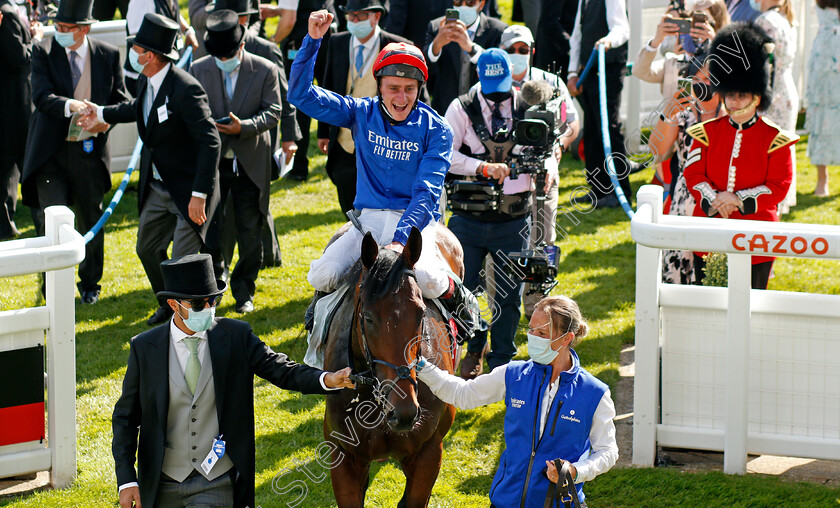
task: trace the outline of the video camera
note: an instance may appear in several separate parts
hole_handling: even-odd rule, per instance
[[[560,249],[556,246],[541,243],[533,249],[527,249],[520,252],[511,252],[506,254],[508,258],[505,268],[506,274],[512,278],[531,284],[527,294],[539,293],[546,297],[557,284],[556,278],[558,271]]]

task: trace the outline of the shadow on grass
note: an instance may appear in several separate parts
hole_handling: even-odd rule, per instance
[[[334,209],[330,209],[325,211],[317,213],[298,213],[293,216],[274,217],[276,233],[281,236],[293,232],[304,231],[332,223],[341,222],[346,222],[340,212]]]

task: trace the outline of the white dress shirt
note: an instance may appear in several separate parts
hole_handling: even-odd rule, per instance
[[[126,23],[129,36],[130,35],[134,35],[138,32],[146,13],[154,13],[156,10],[154,0],[130,0],[126,15]]]
[[[380,43],[380,36],[381,30],[377,24],[373,31],[373,35],[363,44],[357,37],[351,37],[350,74],[354,75],[356,71],[355,64],[355,60],[359,45],[364,47],[362,52],[363,56],[363,66],[359,75],[363,76],[370,71],[377,55]]]
[[[470,409],[504,400],[506,391],[505,378],[507,364],[495,368],[490,373],[481,375],[469,381],[443,371],[428,362],[416,375],[442,400],[462,409]],[[615,408],[608,389],[599,402],[594,413],[589,435],[590,445],[590,454],[573,463],[577,473],[576,483],[592,480],[598,475],[609,470],[618,459],[618,448],[616,443],[614,426]],[[559,379],[548,387],[542,397],[540,435],[542,435],[551,400],[559,387]]]
[[[610,42],[610,48],[614,48],[620,46],[629,40],[630,32],[629,22],[626,12],[626,0],[585,0],[588,1],[602,1],[606,2],[606,15],[609,32],[605,37]],[[580,62],[581,22],[581,13],[583,9],[584,0],[578,0],[578,8],[575,20],[574,27],[570,42],[570,51],[569,74],[575,76],[577,75],[580,65],[585,65],[587,62]]]
[[[69,48],[64,48],[68,59],[68,63],[71,67],[71,73],[72,71],[72,65],[71,52],[75,51],[77,54],[77,64],[80,72],[83,72],[89,55],[89,46],[86,35],[83,39],[82,45],[77,50],[72,50]],[[73,114],[70,109],[71,100],[66,100],[64,108],[64,117],[71,117]],[[68,98],[73,100],[73,97]]]
[[[449,172],[453,174],[474,176],[483,161],[479,159],[465,155],[458,150],[465,143],[473,154],[480,154],[485,153],[486,149],[475,132],[465,110],[456,97],[447,109],[444,117],[453,129],[453,148],[451,164]],[[529,191],[532,187],[532,180],[530,175],[520,175],[515,179],[506,178],[503,182],[503,193],[509,195]],[[492,107],[480,92],[480,82],[473,86],[477,93],[477,99],[480,103],[482,116],[489,131],[492,124]],[[510,133],[512,126],[512,109],[514,98],[503,101],[500,107],[501,116],[506,119],[506,127]],[[548,157],[545,161],[545,168],[550,172],[557,174],[558,163],[554,157]],[[511,152],[516,153],[521,152],[521,147],[517,145]]]
[[[475,35],[480,19],[480,13],[474,22],[467,27],[468,35],[471,41],[474,41]],[[436,54],[433,53],[433,44],[430,44],[426,54],[431,62],[437,62],[440,57],[440,53]],[[476,53],[470,57],[470,63],[476,64],[479,57],[483,51],[483,48],[477,44],[472,45],[476,49]]]
[[[288,10],[297,10],[299,5],[299,0],[277,0],[277,7],[281,9]]]

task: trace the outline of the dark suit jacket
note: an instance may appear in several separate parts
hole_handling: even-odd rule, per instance
[[[16,162],[21,163],[23,158],[31,109],[30,71],[33,45],[27,21],[20,18],[16,8],[10,0],[0,0],[0,10],[4,16],[0,27],[0,168],[5,168],[9,163]]]
[[[31,121],[22,178],[24,203],[30,206],[38,206],[37,193],[32,192],[34,179],[30,180],[56,152],[67,135],[71,119],[64,116],[65,105],[73,96],[71,72],[66,50],[53,39],[51,43],[45,42],[34,47],[32,71],[33,99],[36,109]],[[129,97],[124,87],[119,51],[114,45],[88,37],[91,79],[91,102],[100,105],[114,105],[128,101]],[[107,143],[109,133],[105,132],[93,138],[94,145],[93,152],[101,161],[98,174],[90,176],[102,179],[104,189],[111,189],[110,166],[110,156]]]
[[[391,0],[389,15],[383,27],[390,33],[410,39],[416,46],[423,48],[426,38],[428,22],[445,14],[446,9],[452,7],[452,0],[428,0],[424,1],[410,0]]]
[[[282,141],[295,141],[301,138],[301,133],[296,118],[296,109],[287,99],[288,85],[282,53],[278,45],[258,36],[251,30],[247,30],[245,36],[245,50],[252,54],[262,57],[274,63],[278,68],[280,92],[281,96],[282,112],[280,123],[281,137]]]
[[[446,110],[452,101],[458,97],[459,93],[458,87],[461,68],[461,54],[463,50],[456,43],[449,43],[442,48],[439,59],[435,63],[429,62],[429,88],[432,99],[431,105],[441,116],[445,115]],[[502,32],[507,28],[506,24],[498,19],[489,17],[480,12],[478,24],[473,42],[485,49],[499,47]],[[428,49],[437,35],[443,16],[429,22],[427,30],[426,40],[423,50],[425,55],[428,59]],[[469,73],[471,86],[477,82],[478,78],[475,64],[470,63]]]
[[[555,0],[542,3],[539,25],[535,38],[536,51],[534,61],[536,67],[558,73],[565,83],[568,72],[570,41],[578,6],[578,0]]]
[[[281,112],[278,69],[272,62],[244,51],[242,58],[234,94],[227,109],[224,103],[224,78],[212,56],[203,57],[192,65],[190,72],[206,90],[213,118],[223,118],[231,112],[241,119],[242,129],[238,137],[220,134],[222,143],[222,154],[228,147],[233,150],[246,175],[260,190],[260,208],[264,214],[268,214],[273,148],[269,131],[278,125]]]
[[[149,79],[142,75],[138,81],[137,98],[130,102],[104,108],[103,114],[104,120],[110,124],[136,122],[140,139],[144,142],[144,155],[141,167],[138,206],[142,212],[152,175],[152,161],[160,174],[164,185],[181,213],[185,218],[189,218],[188,207],[192,191],[207,194],[205,209],[208,220],[201,226],[188,219],[189,223],[204,240],[219,201],[218,174],[218,165],[220,154],[220,138],[212,120],[206,93],[197,80],[185,71],[176,67],[173,62],[161,85],[150,112],[148,126],[143,121],[143,103]],[[163,122],[159,122],[158,111],[165,104],[168,118]]]
[[[347,94],[347,81],[350,70],[350,52],[352,36],[349,32],[342,32],[331,37],[328,42],[325,70],[322,87],[337,93],[342,96]],[[330,151],[337,142],[339,128],[325,122],[318,122],[318,138],[329,138],[329,144],[328,151]],[[398,42],[411,43],[411,41],[402,37],[394,35],[384,30],[380,30],[380,50],[392,42]],[[425,87],[417,99],[426,102],[429,98],[425,95]]]
[[[206,333],[213,372],[219,430],[225,437],[226,451],[239,474],[234,489],[235,507],[254,506],[255,448],[254,415],[253,406],[254,374],[284,389],[309,393],[326,393],[319,381],[322,371],[289,360],[286,355],[274,352],[253,333],[248,323],[236,320],[217,318],[215,325]],[[118,485],[139,481],[142,505],[152,508],[158,487],[164,454],[169,400],[168,361],[170,335],[168,322],[132,338],[122,393],[115,406],[112,422],[113,430],[112,452],[114,457]]]

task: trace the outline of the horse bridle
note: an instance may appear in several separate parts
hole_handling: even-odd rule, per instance
[[[409,380],[416,390],[417,386],[417,380],[411,377],[411,373],[416,369],[419,359],[419,355],[410,364],[398,365],[382,360],[375,358],[369,348],[365,330],[365,324],[361,310],[361,298],[356,305],[354,316],[354,321],[352,331],[356,329],[356,322],[359,322],[359,327],[364,357],[367,364],[368,370],[358,374],[352,374],[348,377],[357,384],[366,384],[372,386],[374,390],[374,396],[378,403],[382,404],[393,389],[394,384],[388,383],[385,391],[380,390],[380,386],[383,384],[376,376],[374,370],[375,364],[379,364],[394,370],[400,380]],[[416,276],[413,270],[405,269],[403,273],[408,276],[413,277],[416,281]],[[421,326],[425,327],[425,319]]]

